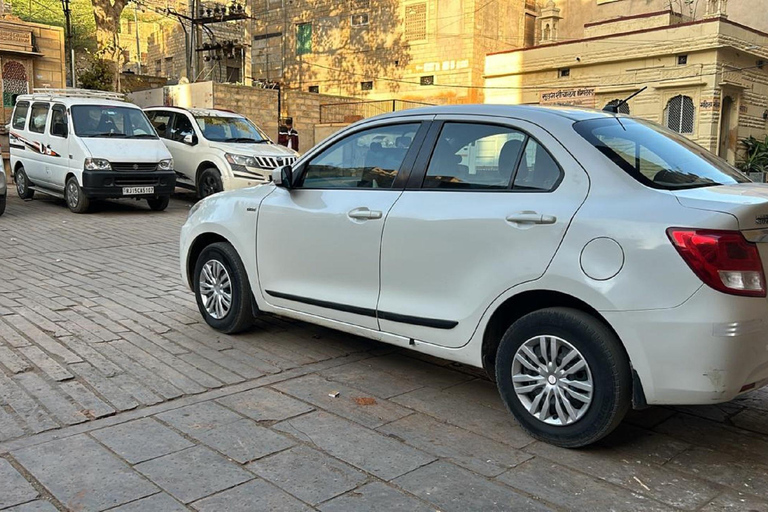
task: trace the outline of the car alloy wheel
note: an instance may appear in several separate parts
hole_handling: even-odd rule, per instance
[[[79,201],[79,192],[77,184],[75,181],[70,179],[71,180],[67,183],[66,196],[67,203],[70,209],[74,210],[77,209]]]
[[[24,197],[26,193],[27,188],[26,177],[25,173],[19,171],[16,176],[16,182],[17,192],[20,197]]]
[[[551,425],[560,426],[573,424],[584,416],[592,402],[593,394],[593,384],[592,373],[584,356],[572,345],[565,340],[556,336],[537,336],[528,340],[519,347],[515,354],[512,366],[512,381],[516,395],[527,411],[538,420]]]
[[[203,305],[210,316],[216,320],[220,320],[227,316],[232,305],[232,285],[231,280],[226,268],[219,261],[212,259],[205,263],[200,274],[199,290]]]

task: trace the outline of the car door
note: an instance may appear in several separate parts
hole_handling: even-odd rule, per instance
[[[467,117],[459,121],[435,119],[428,140],[437,139],[432,151],[422,150],[408,186],[388,215],[382,238],[380,299],[377,307],[381,330],[387,332],[447,347],[461,347],[469,341],[487,307],[502,293],[515,286],[541,277],[555,253],[573,216],[586,197],[589,177],[563,146],[541,128],[528,122],[485,117]]]
[[[198,148],[196,148],[199,138],[194,126],[197,123],[192,119],[190,115],[184,112],[174,112],[172,121],[165,142],[174,159],[174,165],[176,170],[181,173],[193,184],[195,184],[197,168],[200,162],[200,156]],[[192,136],[192,142],[185,142],[185,138],[188,134]]]
[[[379,329],[375,312],[379,289],[379,256],[382,231],[387,214],[401,193],[420,144],[426,132],[426,118],[416,118],[407,122],[370,125],[339,137],[311,155],[297,168],[292,190],[278,188],[263,201],[259,210],[257,232],[257,254],[259,283],[266,301],[272,306],[297,311],[372,329]]]
[[[65,181],[69,168],[69,126],[66,106],[60,104],[54,104],[51,108],[50,121],[48,131],[48,141],[45,147],[45,155],[46,159],[45,168],[49,183],[58,190],[64,190]]]
[[[31,107],[28,127],[26,144],[29,150],[27,157],[24,162],[24,166],[28,177],[31,182],[39,185],[50,186],[50,177],[45,169],[47,159],[45,153],[48,138],[46,132],[50,104],[46,102],[34,102]]]

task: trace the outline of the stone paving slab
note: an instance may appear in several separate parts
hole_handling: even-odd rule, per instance
[[[193,298],[178,276],[178,232],[191,203],[189,196],[178,196],[165,213],[150,212],[141,202],[106,202],[90,215],[72,216],[60,202],[41,198],[25,204],[13,197],[0,223],[0,263],[5,271],[0,282],[0,510],[22,512],[113,510],[124,512],[264,510],[329,511],[406,510],[410,511],[541,510],[690,510],[714,512],[752,510],[768,512],[768,390],[756,390],[726,404],[633,411],[611,437],[585,450],[564,450],[533,441],[516,424],[499,399],[493,384],[478,370],[295,321],[265,315],[251,331],[233,337],[214,332],[202,323]]]

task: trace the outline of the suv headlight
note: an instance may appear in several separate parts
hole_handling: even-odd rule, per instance
[[[173,168],[173,160],[172,158],[170,159],[164,159],[159,161],[158,165],[158,169],[161,170],[172,170]]]
[[[105,159],[95,158],[86,158],[84,164],[85,170],[110,170],[112,169],[111,165],[109,161]]]
[[[228,163],[235,165],[239,165],[249,167],[253,167],[258,168],[259,166],[254,158],[250,156],[242,155],[231,154],[227,153],[225,157]]]

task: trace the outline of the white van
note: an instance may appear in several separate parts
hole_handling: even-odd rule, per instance
[[[196,190],[198,196],[202,198],[221,191],[253,186],[269,182],[274,169],[295,163],[299,154],[293,150],[276,144],[259,128],[247,118],[237,113],[218,109],[188,109],[168,106],[146,108],[145,112],[173,156],[177,175],[177,186]]]
[[[23,199],[30,199],[37,192],[63,198],[74,213],[87,212],[91,199],[122,198],[146,199],[151,209],[158,211],[164,210],[175,187],[175,176],[172,157],[139,107],[121,100],[121,94],[72,89],[51,89],[18,96],[9,128],[11,167],[18,194]]]

